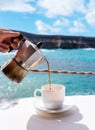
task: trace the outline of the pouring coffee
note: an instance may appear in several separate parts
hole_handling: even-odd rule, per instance
[[[24,37],[21,33],[19,37],[21,40],[20,46],[17,52],[15,57],[10,60],[1,67],[2,72],[11,80],[15,82],[20,83],[23,79],[25,76],[31,69],[32,68],[41,63],[44,62],[45,58],[44,57],[39,49],[42,44],[42,42],[40,42],[40,43],[36,45],[31,42],[25,37]],[[10,52],[12,50],[11,46],[10,48]]]

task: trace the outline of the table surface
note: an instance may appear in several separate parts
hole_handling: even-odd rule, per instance
[[[95,101],[95,97],[94,95],[90,96],[88,95],[86,96],[66,96],[65,100],[65,104],[67,103],[74,104],[74,106],[72,109],[65,113],[60,115],[56,114],[53,115],[55,116],[47,115],[49,116],[45,116],[45,114],[43,114],[37,111],[34,106],[34,100],[36,100],[32,97],[33,98],[27,98],[21,99],[19,100],[17,105],[14,106],[4,110],[0,110],[0,130],[95,130],[95,107],[94,103]]]

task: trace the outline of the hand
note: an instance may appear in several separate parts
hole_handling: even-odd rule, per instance
[[[17,38],[20,34],[19,32],[15,32],[10,30],[4,29],[0,29],[0,51],[5,53],[6,52],[10,51],[9,50],[10,45],[11,47],[16,49],[17,47],[18,49],[19,43],[20,40]],[[13,37],[13,41],[12,39]]]

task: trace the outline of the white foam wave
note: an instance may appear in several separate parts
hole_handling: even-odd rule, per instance
[[[86,48],[83,50],[95,50],[95,48]]]

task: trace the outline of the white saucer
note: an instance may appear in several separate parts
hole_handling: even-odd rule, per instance
[[[53,110],[45,108],[43,102],[42,103],[41,99],[35,99],[34,101],[34,105],[36,109],[44,112],[52,114],[57,113],[63,113],[68,111],[73,108],[74,105],[64,104],[66,103],[64,103],[62,108]]]

